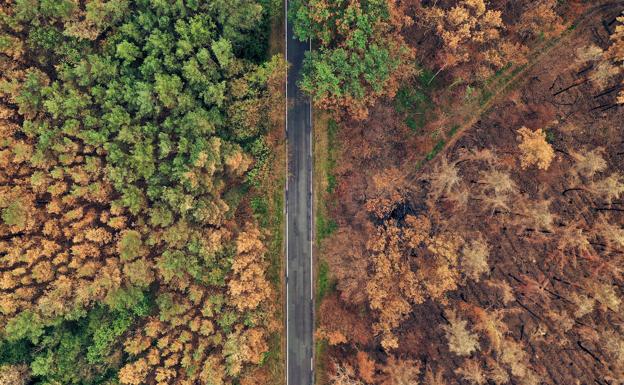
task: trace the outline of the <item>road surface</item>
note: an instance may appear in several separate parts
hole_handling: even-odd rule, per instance
[[[287,385],[312,385],[314,376],[313,347],[313,271],[312,248],[312,175],[311,108],[310,99],[299,90],[297,84],[301,71],[304,54],[310,47],[309,43],[302,43],[295,39],[290,24],[286,21],[286,58],[291,65],[287,79],[287,110],[288,174],[286,190],[286,293],[286,337],[287,341],[286,372]]]

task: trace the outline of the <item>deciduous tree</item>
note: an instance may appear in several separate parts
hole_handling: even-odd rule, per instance
[[[316,105],[320,107],[340,112],[345,111],[355,119],[364,119],[368,114],[368,108],[378,99],[385,96],[393,97],[397,90],[400,81],[409,78],[414,72],[413,60],[414,52],[404,41],[399,32],[412,21],[403,15],[395,3],[390,1],[359,1],[342,0],[336,1],[315,0],[307,2],[295,0],[291,7],[291,17],[297,37],[303,41],[314,40],[319,46],[305,58],[303,79],[300,84],[303,90],[311,94]]]
[[[554,151],[551,145],[546,140],[546,134],[542,129],[532,130],[526,127],[522,127],[517,130],[518,136],[518,140],[520,141],[519,148],[521,152],[521,167],[524,169],[533,166],[543,170],[547,170],[554,157]]]
[[[457,75],[467,81],[483,80],[492,74],[494,70],[500,69],[512,61],[520,64],[525,60],[522,54],[526,49],[522,46],[505,39],[503,35],[506,29],[502,19],[501,11],[492,9],[485,0],[461,0],[454,5],[446,8],[435,5],[423,8],[422,16],[424,24],[433,26],[442,44],[442,49],[438,51],[437,60],[440,69],[456,68]],[[474,74],[469,73],[474,70]]]

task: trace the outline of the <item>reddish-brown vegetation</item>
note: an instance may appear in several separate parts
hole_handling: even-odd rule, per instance
[[[622,7],[604,7],[579,26],[573,37],[527,74],[523,82],[451,146],[418,171],[415,165],[422,139],[412,134],[398,119],[390,105],[375,106],[367,122],[345,122],[339,132],[342,152],[335,172],[338,182],[332,214],[340,227],[322,246],[338,290],[325,299],[318,312],[323,333],[341,333],[327,349],[328,378],[332,384],[590,384],[614,384],[624,382],[624,355],[620,354],[624,333],[620,326],[623,277],[624,227],[621,204],[624,187],[621,153],[624,110],[618,104],[619,85],[624,77],[620,70],[603,75],[605,61],[614,66],[622,64],[606,53],[616,51],[618,32],[610,39],[606,32],[621,31],[614,18]],[[535,26],[552,20],[562,23],[554,2],[543,1],[533,12],[521,2],[508,8],[525,10],[506,29],[517,35],[535,34]],[[437,4],[448,13],[486,17],[479,1],[462,1],[454,8],[446,0]],[[557,35],[562,29],[556,25],[545,34]],[[569,14],[579,14],[579,7],[568,7]],[[466,21],[478,30],[479,22]]]

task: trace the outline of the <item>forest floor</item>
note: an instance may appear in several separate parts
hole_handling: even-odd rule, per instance
[[[532,53],[528,57],[528,63],[521,66],[512,66],[501,71],[488,81],[485,87],[473,97],[467,100],[465,105],[457,109],[456,115],[448,120],[450,129],[445,132],[445,147],[439,152],[444,152],[449,148],[469,129],[477,123],[481,116],[487,113],[490,108],[505,99],[510,92],[521,85],[536,66],[542,66],[547,59],[553,56],[553,52],[557,52],[557,49],[563,46],[569,46],[571,41],[579,40],[578,35],[585,31],[584,27],[589,25],[593,28],[600,27],[596,25],[596,15],[600,15],[606,9],[611,9],[624,3],[624,1],[608,1],[603,4],[592,7],[580,17],[567,25],[564,33],[559,37],[542,42],[532,49]],[[581,41],[585,40],[581,37]]]
[[[323,243],[324,256],[334,272],[349,278],[350,271],[369,270],[366,237],[377,224],[363,208],[383,178],[402,173],[407,181],[393,183],[402,201],[391,217],[401,222],[406,215],[428,215],[436,234],[458,234],[467,241],[481,238],[490,246],[487,279],[463,280],[457,289],[449,292],[445,304],[429,300],[416,306],[394,332],[400,342],[393,355],[420,361],[429,373],[438,373],[450,383],[466,383],[455,369],[465,366],[467,361],[450,352],[442,326],[450,323],[444,312],[454,306],[473,328],[478,322],[476,309],[496,312],[504,347],[526,346],[514,359],[519,365],[510,372],[527,384],[533,376],[548,384],[611,384],[619,369],[609,339],[621,332],[612,328],[624,321],[617,310],[622,292],[622,278],[611,261],[623,252],[610,240],[604,229],[619,228],[624,224],[623,203],[607,190],[623,188],[617,174],[624,169],[623,108],[614,104],[622,77],[586,58],[592,47],[607,48],[609,41],[609,24],[623,7],[609,6],[587,14],[559,39],[541,46],[527,66],[501,76],[500,87],[489,90],[487,99],[478,98],[472,112],[445,126],[448,132],[418,126],[397,103],[376,106],[366,122],[344,122],[336,134],[339,146],[355,150],[340,152],[333,175],[336,179],[328,210],[339,228]],[[318,311],[320,325],[327,331],[338,331],[347,336],[349,342],[327,347],[324,357],[327,366],[336,359],[357,368],[356,353],[363,350],[377,364],[387,359],[371,329],[375,314],[356,297],[347,304],[339,282],[337,292],[329,292]],[[519,167],[518,128],[543,129],[556,155],[547,171]],[[492,360],[505,361],[504,355],[489,337],[480,336],[481,351],[470,358],[480,367],[491,369]],[[426,104],[437,90],[426,73],[418,86],[423,95],[411,98],[408,92],[398,97]],[[433,194],[432,186],[448,166],[459,178],[441,194]],[[495,190],[484,178],[492,175],[510,182],[504,197],[492,195]],[[580,311],[582,299],[591,304],[587,311]],[[597,166],[586,165],[593,154]]]
[[[508,66],[500,70],[475,89],[471,88],[462,98],[458,99],[456,89],[458,83],[454,82],[443,89],[438,89],[438,75],[424,70],[416,81],[416,88],[429,98],[435,94],[435,100],[427,100],[425,104],[420,100],[410,100],[410,92],[407,92],[407,98],[402,101],[398,97],[398,104],[404,103],[416,105],[415,109],[406,105],[399,108],[406,124],[418,137],[418,151],[411,154],[414,158],[416,175],[422,165],[448,149],[469,129],[496,104],[505,99],[507,95],[522,84],[535,66],[539,66],[560,47],[575,39],[584,26],[591,25],[594,29],[603,27],[596,24],[596,16],[606,9],[612,9],[624,3],[624,1],[603,1],[587,10],[579,17],[567,23],[564,32],[559,36],[547,39],[542,39],[535,44],[528,55],[526,64]],[[421,116],[423,120],[414,122],[414,114]],[[435,112],[425,112],[424,109],[435,109]]]

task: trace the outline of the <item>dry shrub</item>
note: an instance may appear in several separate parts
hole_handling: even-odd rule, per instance
[[[482,385],[486,383],[487,379],[485,374],[479,362],[473,359],[469,359],[464,361],[463,365],[459,368],[455,370],[455,373],[461,376],[465,380],[474,385]]]
[[[375,367],[375,361],[371,359],[367,353],[363,351],[359,351],[356,356],[358,367],[358,372],[359,376],[364,382],[369,383],[374,383]]]
[[[440,368],[434,372],[430,366],[427,366],[425,373],[424,379],[425,379],[424,385],[448,385],[444,377],[444,369]]]
[[[384,374],[384,379],[381,385],[415,385],[419,383],[418,380],[420,372],[420,362],[409,359],[398,359],[391,355],[382,370]]]
[[[597,173],[605,171],[607,167],[607,163],[603,157],[604,153],[604,148],[598,147],[588,151],[581,152],[571,151],[571,156],[575,159],[575,164],[572,169],[574,174],[587,178],[593,178]]]
[[[575,318],[581,318],[587,314],[593,312],[595,304],[595,299],[584,294],[575,292],[572,292],[569,296],[570,300],[574,303],[576,309],[574,313]]]
[[[450,324],[441,326],[445,331],[448,342],[449,350],[454,353],[460,356],[467,356],[480,349],[479,341],[477,335],[470,332],[467,327],[468,322],[458,317],[455,311],[451,309],[445,312],[447,318]]]
[[[550,211],[551,200],[547,200],[531,201],[527,200],[522,202],[520,206],[522,215],[519,219],[519,226],[526,229],[532,229],[538,231],[552,231],[556,217],[557,216]]]
[[[504,320],[504,316],[515,311],[504,309],[500,309],[489,311],[474,305],[463,304],[462,308],[466,309],[473,320],[475,324],[474,329],[475,331],[484,333],[488,338],[490,343],[490,347],[489,351],[493,351],[499,354],[502,350],[503,343],[505,336],[508,332],[508,327]]]
[[[484,282],[488,287],[494,288],[500,290],[501,294],[501,300],[504,306],[516,300],[513,289],[507,281],[502,281],[488,280]]]
[[[430,191],[430,195],[434,201],[438,200],[442,196],[450,194],[454,187],[458,185],[461,181],[461,177],[456,167],[456,163],[449,163],[447,159],[443,157],[438,164],[435,165],[429,176],[431,186]]]
[[[610,62],[606,61],[601,61],[594,69],[589,76],[590,79],[597,87],[602,88],[607,87],[611,81],[614,77],[620,74],[621,70],[618,66]]]
[[[507,372],[499,363],[492,359],[486,356],[486,361],[488,369],[487,374],[488,379],[493,382],[497,385],[501,385],[506,384],[510,381],[509,376]]]
[[[609,204],[614,200],[619,198],[622,193],[624,193],[624,177],[620,173],[614,172],[609,176],[605,178],[591,183],[589,187],[590,192],[591,192],[606,200]]]
[[[479,182],[484,185],[484,191],[493,191],[495,196],[507,196],[516,192],[517,188],[516,184],[508,173],[506,172],[494,169],[489,169],[491,170],[481,172]]]
[[[335,364],[336,369],[334,373],[330,376],[330,380],[332,385],[363,385],[364,383],[358,379],[353,368],[347,364]]]
[[[577,63],[582,64],[592,61],[598,60],[602,57],[604,50],[594,44],[589,44],[591,45],[584,46],[576,49]]]
[[[487,273],[489,269],[488,261],[489,253],[488,245],[481,235],[479,235],[463,246],[463,255],[461,265],[466,276],[471,279],[477,282],[480,280],[481,275]]]

